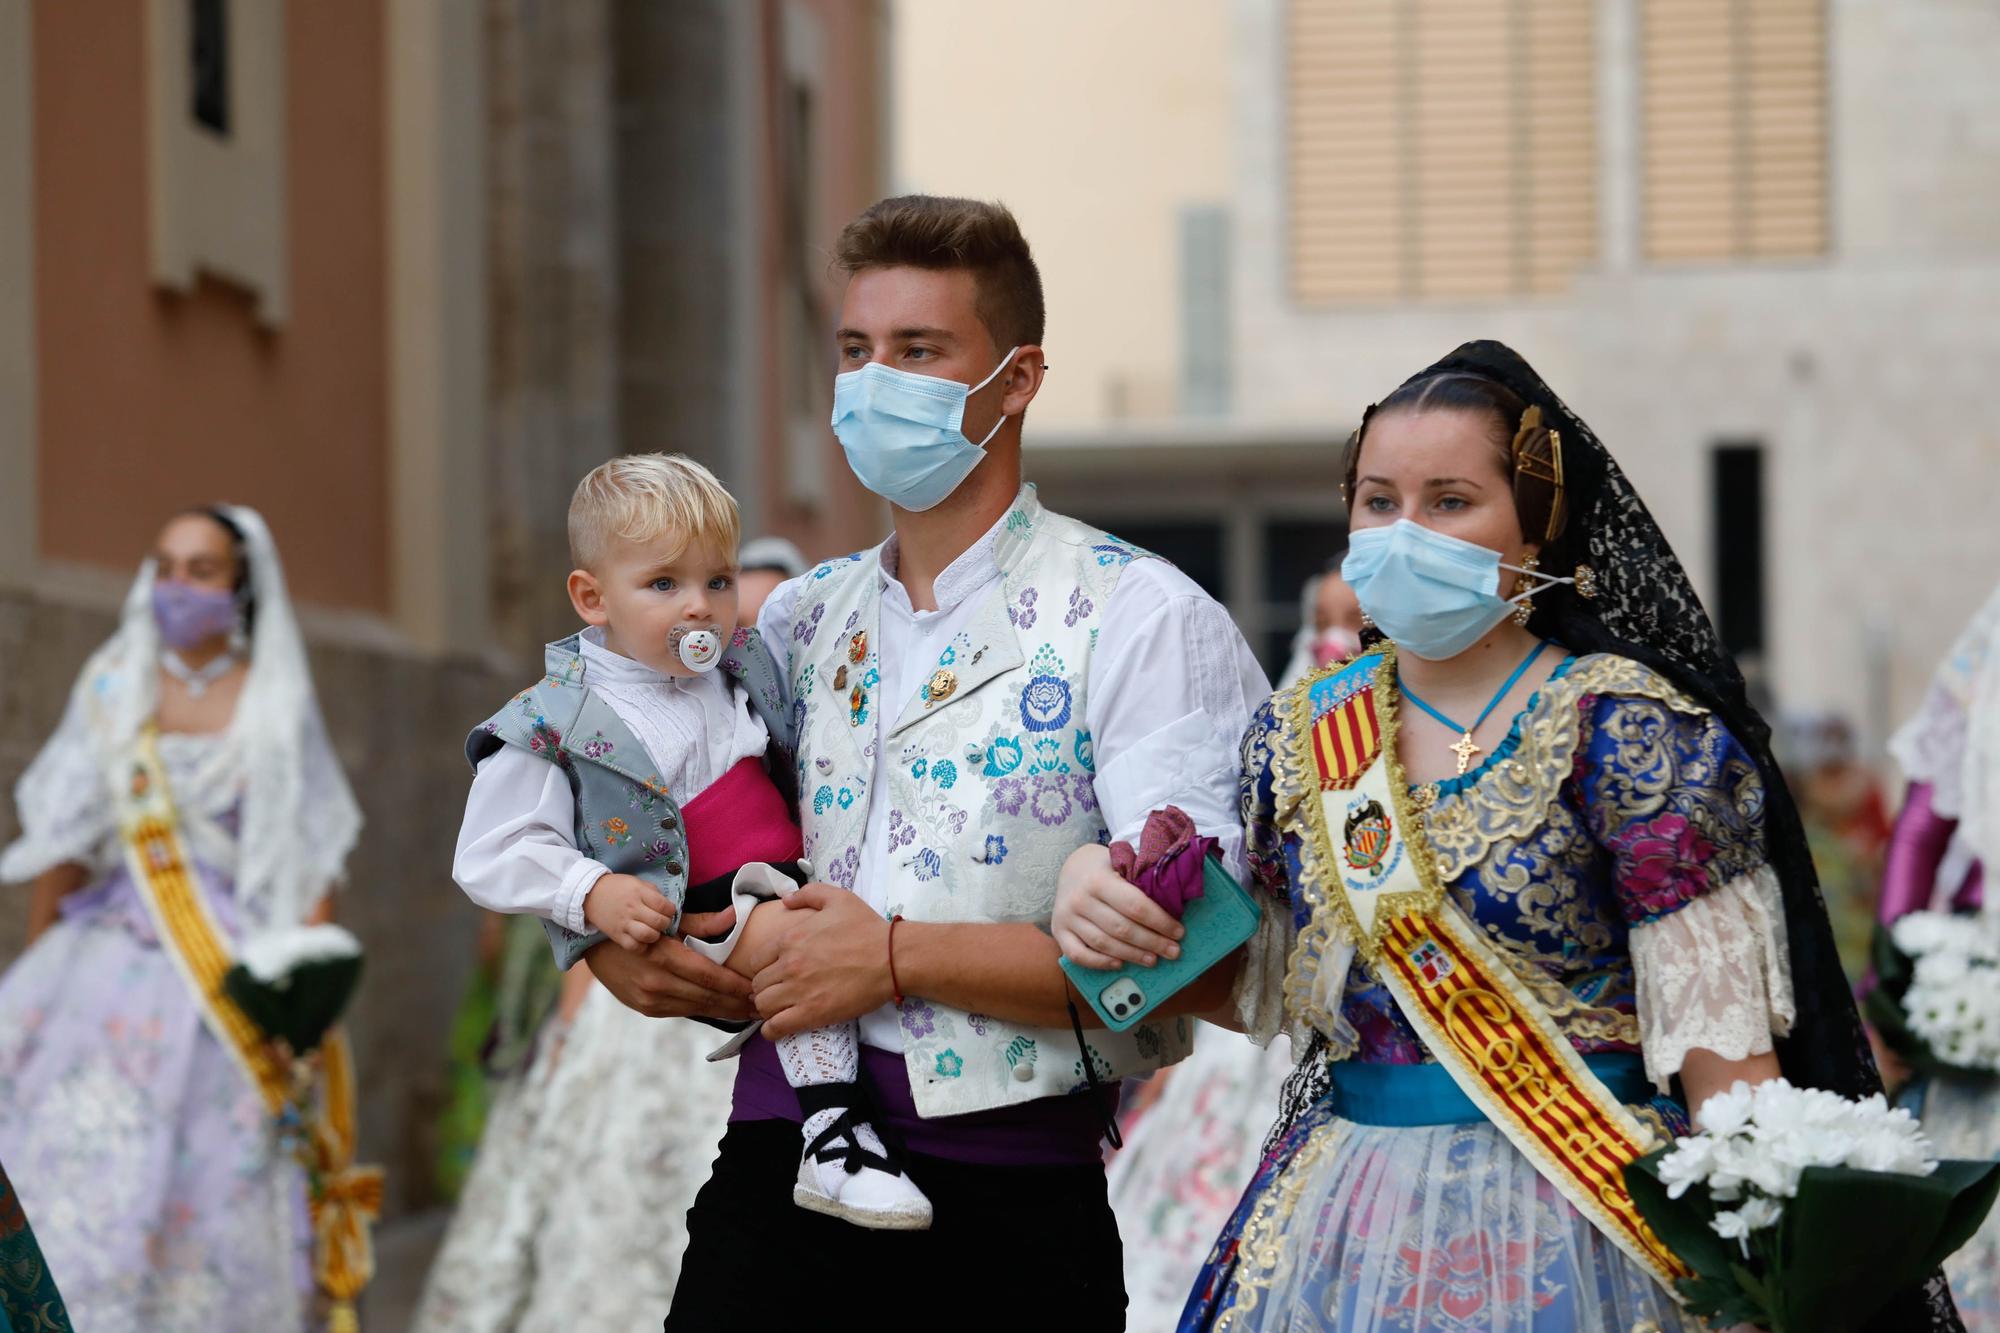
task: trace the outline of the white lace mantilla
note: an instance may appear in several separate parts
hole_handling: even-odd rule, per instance
[[[1629,939],[1636,981],[1636,1007],[1647,1074],[1663,1092],[1691,1049],[1706,1049],[1733,1061],[1773,1050],[1773,1036],[1787,1034],[1796,1015],[1780,885],[1774,872],[1766,865],[1660,919],[1632,928]]]
[[[249,644],[249,668],[228,729],[211,738],[162,739],[161,752],[196,855],[231,876],[251,931],[297,925],[339,878],[362,825],[360,811],[327,737],[274,541],[259,514],[242,506],[222,507],[243,535],[256,614]],[[23,836],[0,857],[0,880],[23,881],[70,860],[100,874],[117,862],[108,774],[124,763],[135,736],[157,716],[160,643],[151,605],[155,570],[148,558],[128,593],[117,632],[91,656],[80,673],[60,725],[15,788]],[[234,807],[241,825],[228,852],[198,822]]]

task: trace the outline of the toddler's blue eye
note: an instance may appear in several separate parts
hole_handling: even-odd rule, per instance
[[[677,586],[675,580],[668,578],[661,578],[655,580],[651,586],[653,590],[664,593],[675,591]]]

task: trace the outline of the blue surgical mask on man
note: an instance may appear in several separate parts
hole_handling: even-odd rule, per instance
[[[1011,365],[1017,346],[978,384],[969,386],[951,379],[912,373],[875,363],[836,376],[832,424],[853,472],[867,489],[905,510],[926,511],[938,505],[968,477],[984,457],[984,449],[1007,418],[1003,413],[979,443],[972,443],[961,430],[967,400]]]
[[[1551,585],[1574,582],[1501,562],[1498,552],[1403,519],[1385,527],[1353,530],[1341,571],[1371,621],[1400,648],[1431,661],[1451,658],[1475,644],[1533,594]],[[1505,600],[1497,595],[1502,568],[1542,582]]]

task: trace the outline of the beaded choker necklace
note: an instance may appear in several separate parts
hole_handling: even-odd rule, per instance
[[[161,662],[167,673],[183,683],[190,698],[198,700],[204,696],[212,684],[228,672],[236,663],[236,655],[226,650],[199,669],[191,668],[171,648],[162,651]]]

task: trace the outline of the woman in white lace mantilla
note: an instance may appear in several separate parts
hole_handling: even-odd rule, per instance
[[[153,731],[186,855],[211,914],[230,943],[323,918],[362,820],[324,730],[274,542],[260,515],[246,507],[216,506],[170,519],[128,595],[118,630],[84,665],[59,726],[16,789],[22,836],[0,856],[0,879],[34,882],[29,948],[0,981],[0,1145],[79,1328],[277,1331],[306,1328],[314,1315],[303,1172],[271,1132],[263,1101],[239,1064],[205,1026],[198,1001],[167,950],[122,852],[113,782],[126,780],[133,746]]]

